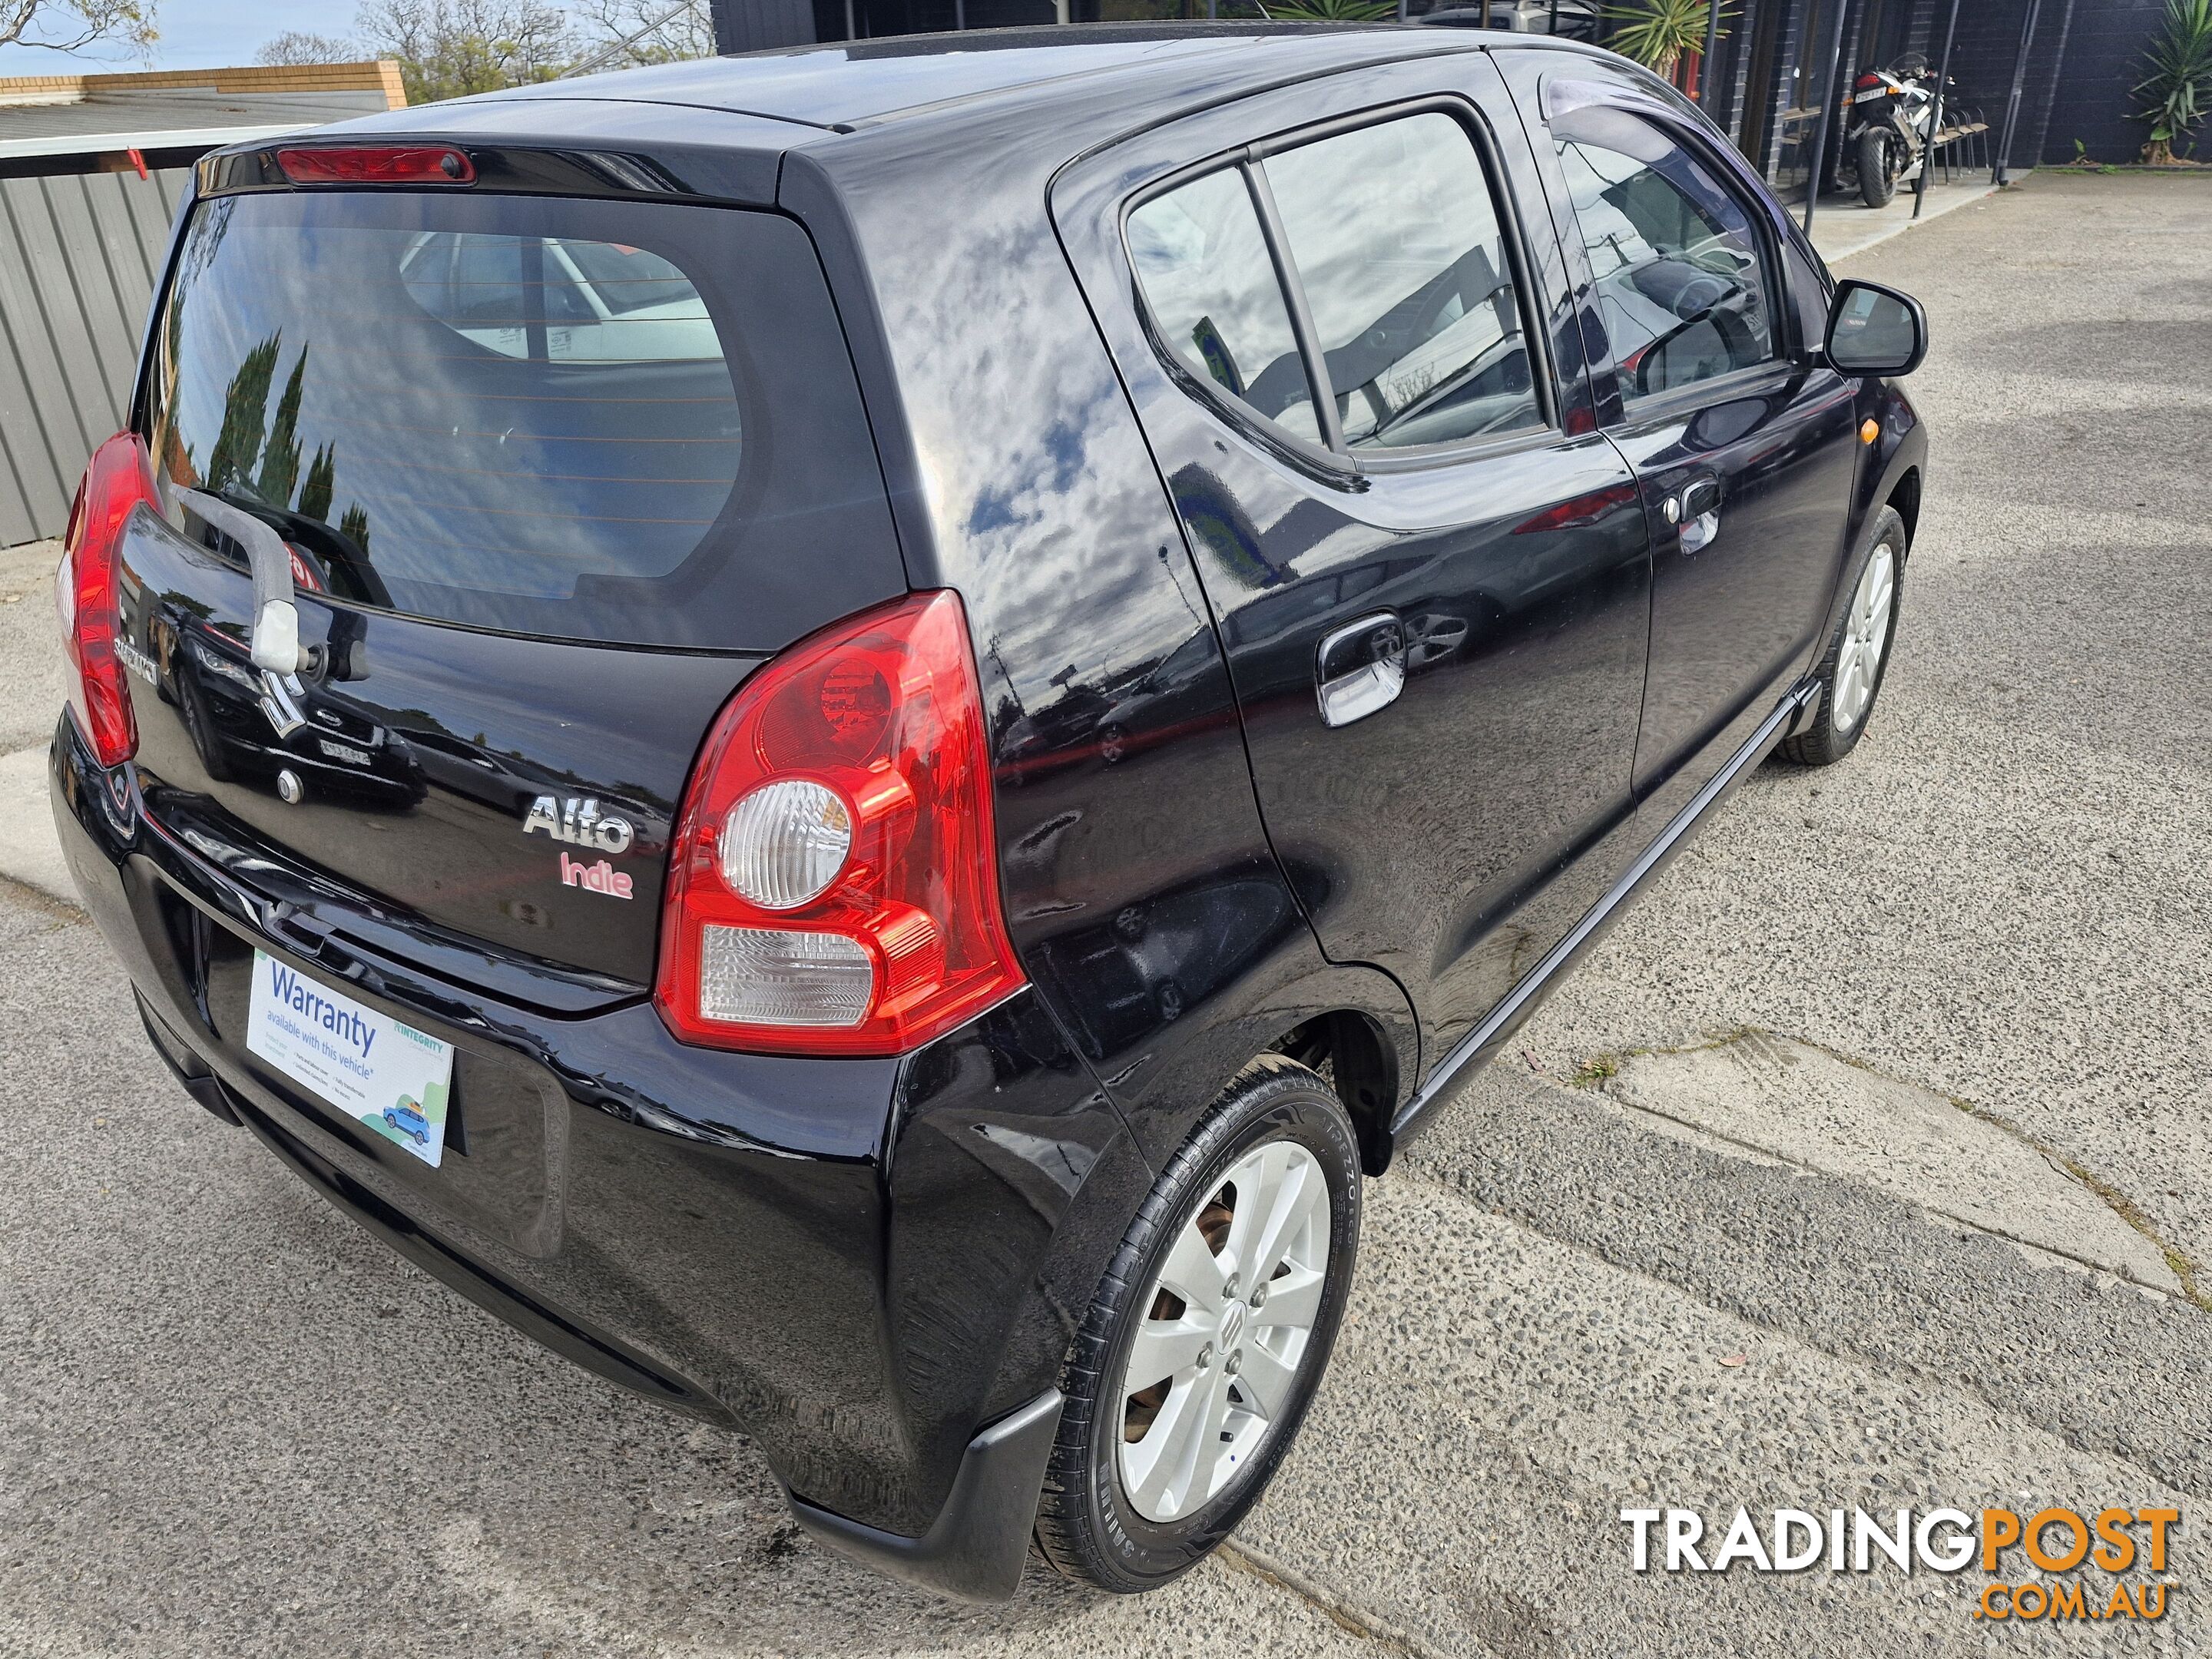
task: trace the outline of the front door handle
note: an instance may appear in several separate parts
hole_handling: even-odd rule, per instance
[[[1317,702],[1324,724],[1331,727],[1344,726],[1381,710],[1396,699],[1403,689],[1406,670],[1405,632],[1396,613],[1382,610],[1331,631],[1321,642],[1316,653]]]
[[[1682,552],[1686,556],[1697,554],[1711,544],[1717,534],[1721,495],[1719,480],[1708,476],[1693,481],[1676,495],[1669,495],[1662,505],[1664,516],[1678,527]]]

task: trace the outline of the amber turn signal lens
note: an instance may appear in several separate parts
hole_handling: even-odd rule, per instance
[[[1880,433],[1880,425],[1874,418],[1868,418],[1863,423],[1859,430],[1859,436],[1863,443],[1870,444],[1875,441]]]

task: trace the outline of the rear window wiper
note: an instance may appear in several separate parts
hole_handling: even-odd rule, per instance
[[[281,677],[294,677],[310,665],[311,653],[300,646],[290,552],[281,535],[258,517],[205,491],[178,487],[173,493],[189,509],[245,549],[252,576],[255,609],[250,635],[250,656],[255,665]]]
[[[249,656],[254,665],[262,670],[260,708],[280,738],[289,737],[307,724],[300,700],[306,695],[298,674],[318,668],[320,649],[301,647],[289,550],[280,534],[259,518],[207,492],[178,487],[173,493],[189,509],[246,549],[252,576],[256,609],[250,633]]]

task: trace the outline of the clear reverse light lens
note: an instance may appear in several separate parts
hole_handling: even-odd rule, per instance
[[[873,969],[868,953],[856,940],[842,934],[707,925],[702,931],[699,1013],[712,1020],[791,1026],[835,1027],[856,1025],[868,1012],[873,991]]]
[[[769,783],[746,794],[732,810],[722,828],[718,848],[723,878],[735,892],[763,908],[782,910],[805,904],[826,890],[843,867],[852,845],[852,821],[845,803],[833,789],[808,780],[786,780]]]

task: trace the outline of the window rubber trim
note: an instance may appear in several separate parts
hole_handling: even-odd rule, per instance
[[[1285,301],[1296,344],[1309,380],[1316,419],[1325,446],[1334,457],[1350,458],[1335,393],[1305,289],[1291,260],[1285,233],[1270,183],[1263,170],[1249,157],[1237,164],[1257,215],[1274,276]]]

